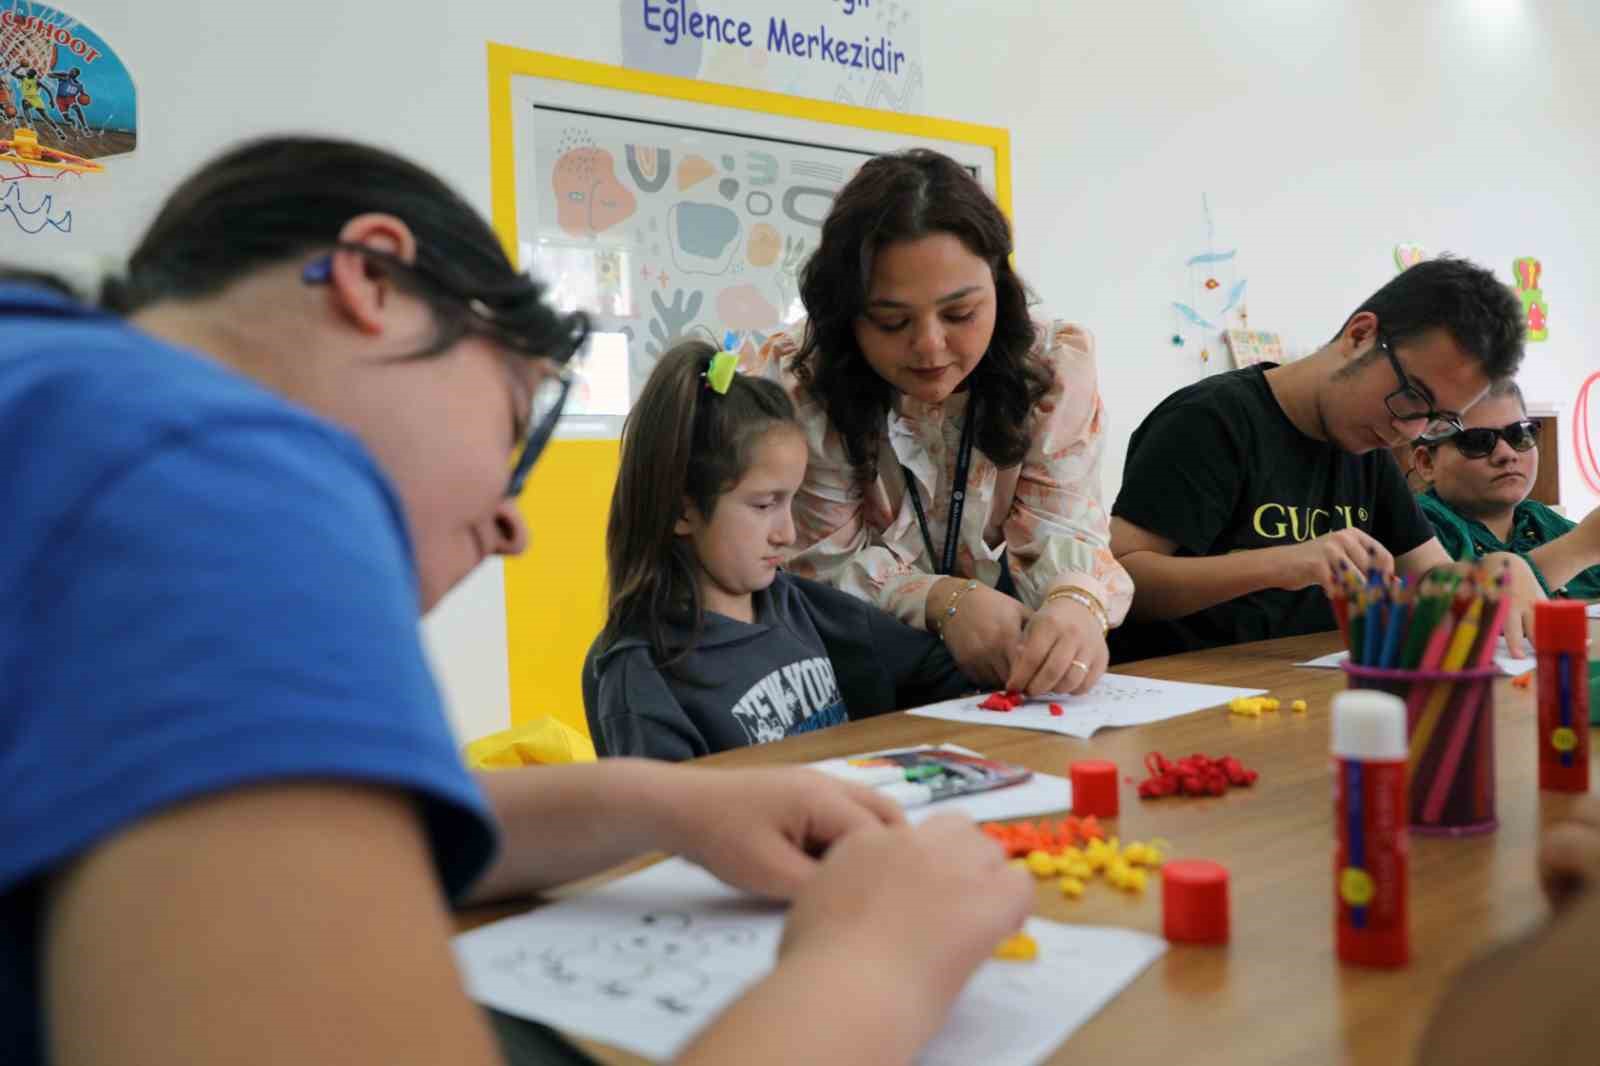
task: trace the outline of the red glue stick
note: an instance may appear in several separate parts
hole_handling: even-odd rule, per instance
[[[1587,622],[1584,604],[1578,600],[1541,601],[1535,605],[1535,644],[1538,658],[1537,681],[1537,704],[1539,767],[1539,785],[1542,790],[1583,793],[1589,790],[1589,695],[1587,671]]]
[[[1408,845],[1406,833],[1408,752],[1405,704],[1395,696],[1372,690],[1352,690],[1338,694],[1333,700],[1332,725],[1337,844],[1334,867],[1337,954],[1342,961],[1367,966],[1396,967],[1409,962],[1407,890]]]

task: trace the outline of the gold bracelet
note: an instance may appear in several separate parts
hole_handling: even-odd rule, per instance
[[[1087,590],[1074,586],[1066,586],[1052,591],[1045,599],[1045,604],[1061,599],[1068,599],[1086,608],[1096,619],[1102,627],[1103,635],[1109,631],[1110,626],[1108,613],[1099,599]]]
[[[967,584],[953,592],[947,602],[945,610],[935,620],[935,632],[943,642],[945,628],[956,613],[959,599],[966,593],[977,587],[978,583],[976,580],[969,580]]]

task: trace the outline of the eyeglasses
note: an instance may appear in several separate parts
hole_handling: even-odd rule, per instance
[[[1395,421],[1406,422],[1426,420],[1427,424],[1419,436],[1422,440],[1437,441],[1463,432],[1460,413],[1433,409],[1433,397],[1411,381],[1404,371],[1388,340],[1379,333],[1376,343],[1390,362],[1399,384],[1398,388],[1386,396],[1384,404]]]
[[[567,316],[573,327],[571,334],[552,341],[551,337],[534,338],[523,335],[503,324],[489,307],[478,299],[465,299],[449,290],[426,271],[389,254],[364,245],[339,242],[336,248],[358,252],[397,270],[399,274],[416,282],[436,309],[452,314],[457,330],[444,332],[434,346],[418,355],[437,354],[468,330],[478,331],[511,351],[564,363],[580,350],[588,334],[588,321],[583,315]],[[571,371],[544,379],[536,389],[529,408],[528,433],[513,464],[505,495],[518,497],[531,469],[555,432],[572,384]],[[333,258],[331,252],[314,259],[303,268],[300,280],[309,285],[322,285],[331,282]]]
[[[1523,419],[1498,428],[1486,427],[1465,429],[1445,439],[1453,444],[1462,456],[1469,459],[1479,459],[1489,456],[1496,448],[1499,440],[1503,439],[1516,452],[1525,453],[1537,445],[1538,423],[1531,419]]]
[[[514,498],[520,495],[528,474],[553,435],[559,421],[574,379],[569,372],[559,376],[547,378],[536,389],[530,406],[528,434],[514,463],[506,491],[507,498]]]

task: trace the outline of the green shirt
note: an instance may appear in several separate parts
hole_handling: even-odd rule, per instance
[[[1418,502],[1434,528],[1441,544],[1453,560],[1472,560],[1493,552],[1512,552],[1525,559],[1547,594],[1553,593],[1536,563],[1527,557],[1529,552],[1550,542],[1574,528],[1575,524],[1537,501],[1525,500],[1515,507],[1510,542],[1503,542],[1481,522],[1458,513],[1430,489],[1418,498]],[[1565,592],[1569,597],[1584,599],[1600,599],[1600,565],[1579,573],[1566,584]]]

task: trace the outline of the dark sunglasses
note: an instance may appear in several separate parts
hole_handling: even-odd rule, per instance
[[[1538,423],[1531,419],[1523,419],[1498,428],[1488,427],[1465,429],[1445,439],[1465,458],[1478,459],[1489,456],[1495,449],[1499,440],[1503,439],[1515,451],[1521,453],[1531,450],[1537,443]]]

